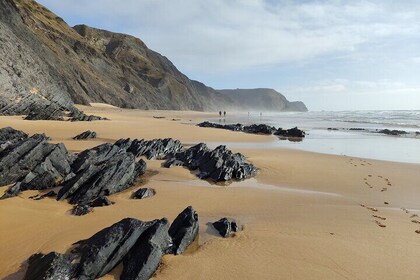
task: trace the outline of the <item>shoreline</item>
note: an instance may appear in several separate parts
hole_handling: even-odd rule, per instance
[[[166,217],[172,221],[178,213],[190,204],[199,212],[200,232],[200,247],[195,251],[177,257],[165,256],[161,267],[153,279],[220,279],[229,275],[234,279],[349,279],[397,279],[416,279],[420,271],[416,261],[420,256],[418,245],[420,235],[415,232],[420,226],[412,222],[411,215],[420,214],[418,210],[406,210],[401,209],[420,209],[418,184],[418,164],[410,164],[332,155],[281,148],[270,149],[232,148],[233,152],[242,152],[259,170],[255,179],[234,183],[230,186],[218,187],[198,179],[189,171],[183,167],[162,168],[159,160],[147,161],[148,170],[158,172],[149,178],[145,185],[157,190],[155,197],[138,201],[129,200],[129,194],[138,187],[110,196],[115,205],[96,209],[93,213],[80,217],[71,216],[67,212],[71,207],[68,203],[47,199],[35,201],[26,198],[39,192],[26,190],[20,197],[0,201],[0,279],[19,271],[20,264],[34,252],[65,252],[70,245],[125,217],[133,217],[145,220]],[[166,119],[153,119],[154,112],[128,112],[113,108],[92,108],[96,113],[108,117],[112,121],[85,122],[81,123],[37,121],[25,121],[17,117],[0,117],[0,127],[9,126],[31,134],[44,132],[55,142],[63,142],[69,150],[78,152],[110,140],[129,137],[148,139],[170,137],[186,142],[239,142],[268,144],[271,137],[219,130],[213,130],[187,125],[190,120],[198,120],[204,115],[187,112],[165,112]],[[206,224],[224,216],[238,219],[244,226],[244,230],[231,238],[221,239]],[[98,132],[98,139],[83,141],[69,139],[87,129]],[[264,185],[278,187],[278,191],[263,189]],[[114,279],[116,273],[111,273],[101,279]],[[374,212],[360,205],[375,207],[378,211]],[[89,115],[95,112],[83,108]],[[321,195],[321,193],[330,193],[338,195]],[[182,118],[173,122],[171,118]],[[380,220],[372,215],[387,219]],[[376,223],[386,224],[384,228]]]

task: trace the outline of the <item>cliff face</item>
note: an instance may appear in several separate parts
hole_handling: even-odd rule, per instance
[[[256,108],[267,106],[264,110],[286,110],[304,106],[296,106],[289,102],[282,96],[278,97],[269,95],[268,99],[276,100],[276,107],[268,100],[249,96],[245,99],[225,91],[219,92],[199,82],[191,80],[183,74],[165,57],[149,49],[140,39],[127,35],[97,29],[82,25],[71,28],[62,19],[32,0],[1,0],[0,5],[0,108],[26,99],[51,101],[65,108],[71,108],[74,103],[87,105],[92,102],[102,102],[125,108],[156,109],[191,110],[205,111]]]
[[[124,108],[195,110],[212,110],[219,108],[221,104],[233,106],[233,101],[208,87],[190,80],[184,75],[165,57],[151,50],[139,39],[130,36],[96,29],[81,25],[71,28],[63,20],[32,0],[1,0],[0,8],[0,95],[12,99],[21,98],[29,94],[36,94],[58,102],[62,105],[67,105],[72,103],[87,104],[91,102],[103,102]]]
[[[217,90],[221,93],[229,97],[235,101],[238,105],[247,110],[270,111],[276,112],[281,111],[299,111],[304,112],[308,111],[304,103],[300,101],[292,102],[288,101],[285,96],[278,92],[272,89],[262,88],[256,89],[245,89],[223,90]]]

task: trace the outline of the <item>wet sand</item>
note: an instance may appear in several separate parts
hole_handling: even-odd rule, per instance
[[[195,127],[194,123],[211,115],[207,113],[160,111],[135,111],[101,106],[93,108],[83,107],[86,113],[109,117],[110,121],[72,123],[68,122],[24,121],[18,117],[0,117],[0,127],[11,126],[31,134],[43,132],[52,138],[52,142],[64,142],[70,150],[76,152],[104,143],[127,137],[148,139],[166,137],[178,138],[184,143],[211,142],[233,143],[246,141],[251,146],[233,149],[242,153],[259,168],[258,175],[253,179],[221,187],[199,180],[187,170],[181,167],[166,169],[161,167],[161,161],[147,161],[149,170],[158,172],[145,185],[157,190],[157,196],[143,200],[130,200],[130,195],[136,187],[110,197],[114,205],[97,209],[92,213],[79,218],[66,213],[71,207],[68,203],[47,199],[34,201],[27,198],[36,191],[26,192],[19,197],[0,201],[0,278],[19,279],[19,266],[33,253],[54,251],[65,252],[70,245],[125,217],[132,217],[146,220],[167,217],[171,220],[189,204],[199,212],[200,224],[199,249],[181,256],[165,256],[162,265],[154,279],[417,279],[420,272],[417,262],[420,256],[420,234],[415,233],[420,227],[413,215],[420,214],[419,165],[378,161],[276,148],[252,149],[252,143],[268,143],[277,139],[270,136],[252,135],[221,130]],[[238,219],[245,229],[232,238],[222,239],[206,224],[225,216]],[[88,129],[98,132],[98,139],[86,141],[74,141],[70,138]],[[116,272],[102,278],[115,279]],[[1,195],[6,188],[0,188]]]

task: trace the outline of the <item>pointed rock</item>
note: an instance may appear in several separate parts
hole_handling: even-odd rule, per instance
[[[173,245],[169,251],[175,255],[182,254],[188,247],[196,238],[198,234],[199,228],[198,219],[198,215],[194,209],[190,205],[180,213],[176,218],[171,225],[169,229],[169,234],[173,241]]]

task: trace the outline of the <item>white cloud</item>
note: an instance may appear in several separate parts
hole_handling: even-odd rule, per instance
[[[292,1],[234,0],[138,0],[117,1],[113,0],[40,0],[45,4],[55,10],[85,18],[93,17],[101,26],[121,30],[140,37],[152,48],[164,54],[188,71],[210,72],[231,71],[301,61],[324,55],[355,51],[360,45],[386,37],[404,34],[415,34],[420,30],[414,9],[397,7],[385,1],[370,2],[366,1],[340,1],[336,0],[307,2]]]

